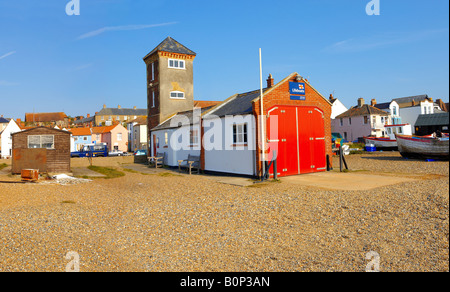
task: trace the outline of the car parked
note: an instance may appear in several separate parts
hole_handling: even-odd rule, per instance
[[[147,156],[148,154],[147,150],[138,150],[134,152],[134,156],[145,156],[143,155]]]
[[[112,156],[126,156],[126,153],[122,151],[118,150],[114,150],[108,153],[110,154],[107,155]]]

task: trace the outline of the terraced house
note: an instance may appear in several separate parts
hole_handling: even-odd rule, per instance
[[[118,122],[122,124],[128,123],[130,121],[139,118],[143,118],[147,116],[147,109],[138,109],[136,106],[132,108],[122,108],[120,105],[116,108],[108,108],[105,104],[101,111],[95,114],[95,126],[110,126]]]

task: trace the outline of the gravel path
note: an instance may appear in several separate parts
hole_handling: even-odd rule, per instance
[[[64,185],[50,184],[0,184],[0,271],[64,271],[69,261],[64,258],[68,252],[74,251],[80,254],[80,271],[342,271],[364,271],[368,262],[364,256],[373,250],[379,254],[381,271],[449,271],[449,163],[402,160],[397,153],[383,153],[374,155],[354,155],[347,158],[351,169],[387,175],[412,175],[422,177],[415,184],[406,183],[365,191],[328,191],[284,183],[270,183],[261,187],[242,187],[220,184],[200,176],[164,176],[127,173],[125,177],[110,180],[98,179],[88,183]]]

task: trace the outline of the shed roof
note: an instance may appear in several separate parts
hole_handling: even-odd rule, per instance
[[[12,136],[15,135],[22,134],[26,134],[35,130],[40,129],[46,129],[52,131],[66,134],[70,135],[70,132],[65,130],[56,129],[52,127],[48,127],[40,126],[39,127],[25,128],[21,128],[24,130],[22,131],[11,134]]]
[[[449,125],[449,115],[448,111],[443,113],[437,113],[433,114],[419,115],[415,124],[415,127],[428,126],[430,126]]]

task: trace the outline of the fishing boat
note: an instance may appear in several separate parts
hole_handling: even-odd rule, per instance
[[[406,158],[418,158],[422,159],[445,160],[449,160],[449,140],[448,136],[438,137],[424,137],[408,135],[409,136],[401,135],[396,135],[398,146],[399,151],[402,156]]]
[[[385,125],[385,130],[386,136],[382,137],[373,137],[369,136],[364,138],[366,145],[373,145],[376,149],[391,150],[397,150],[398,146],[396,137],[396,134],[411,135],[412,133],[412,128],[410,124],[402,124],[398,125]]]

